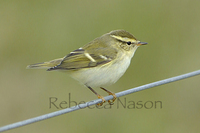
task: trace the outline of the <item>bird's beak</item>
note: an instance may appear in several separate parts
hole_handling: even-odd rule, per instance
[[[138,42],[137,46],[138,44],[138,46],[143,45],[149,44],[146,42]]]

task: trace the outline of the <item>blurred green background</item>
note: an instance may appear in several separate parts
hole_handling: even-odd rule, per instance
[[[72,101],[89,101],[97,98],[89,89],[83,86],[66,74],[61,72],[48,72],[44,70],[30,70],[26,69],[27,65],[62,57],[105,33],[118,29],[124,29],[135,35],[141,41],[148,42],[148,45],[140,47],[137,51],[128,70],[122,78],[114,85],[107,87],[107,89],[116,92],[121,91],[156,81],[200,69],[200,56],[199,52],[200,46],[200,1],[178,0],[170,0],[160,1],[156,0],[136,1],[107,0],[95,1],[90,0],[76,1],[65,1],[61,0],[55,1],[40,0],[31,1],[19,0],[21,1],[7,0],[0,0],[0,7],[0,109],[0,126],[2,126],[48,113],[59,110],[54,107],[49,108],[49,97],[57,97],[59,102],[68,101],[70,92]],[[84,109],[49,119],[29,125],[8,131],[8,133],[42,133],[46,132],[50,133],[59,132],[86,132],[90,133],[113,132],[117,133],[126,132],[170,133],[174,132],[179,133],[200,132],[200,76],[196,76],[191,78],[153,88],[126,96],[119,98],[123,101],[125,97],[127,101],[162,101],[162,108],[141,109],[117,108],[116,102],[111,109]],[[105,96],[107,94],[96,87],[96,91]]]

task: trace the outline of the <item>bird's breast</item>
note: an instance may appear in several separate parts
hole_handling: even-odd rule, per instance
[[[90,68],[85,68],[74,72],[70,74],[72,77],[84,84],[91,87],[102,87],[108,85],[110,85],[114,83],[124,74],[128,67],[129,67],[131,58],[125,55],[120,55],[119,57],[108,63],[101,66],[94,67]]]

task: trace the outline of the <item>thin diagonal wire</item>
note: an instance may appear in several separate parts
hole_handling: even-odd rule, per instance
[[[57,116],[74,111],[84,108],[88,107],[89,106],[94,105],[98,103],[101,103],[102,101],[101,99],[97,99],[97,100],[90,101],[86,103],[77,105],[70,108],[65,109],[58,111],[43,115],[29,119],[22,121],[18,122],[8,125],[1,127],[0,128],[0,132],[12,129],[23,126],[36,122],[51,118]],[[165,84],[172,82],[173,82],[187,78],[198,75],[200,74],[200,70],[196,70],[198,71],[195,71],[181,75],[166,79],[151,83],[141,86],[127,90],[117,93],[116,94],[117,97],[119,97],[133,93],[139,91],[151,88],[157,86]],[[104,97],[106,101],[109,100],[113,99],[113,96],[108,96]]]

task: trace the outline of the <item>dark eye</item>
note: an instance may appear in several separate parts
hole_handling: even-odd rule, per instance
[[[127,42],[128,45],[132,45],[131,44],[130,40],[129,42]]]

